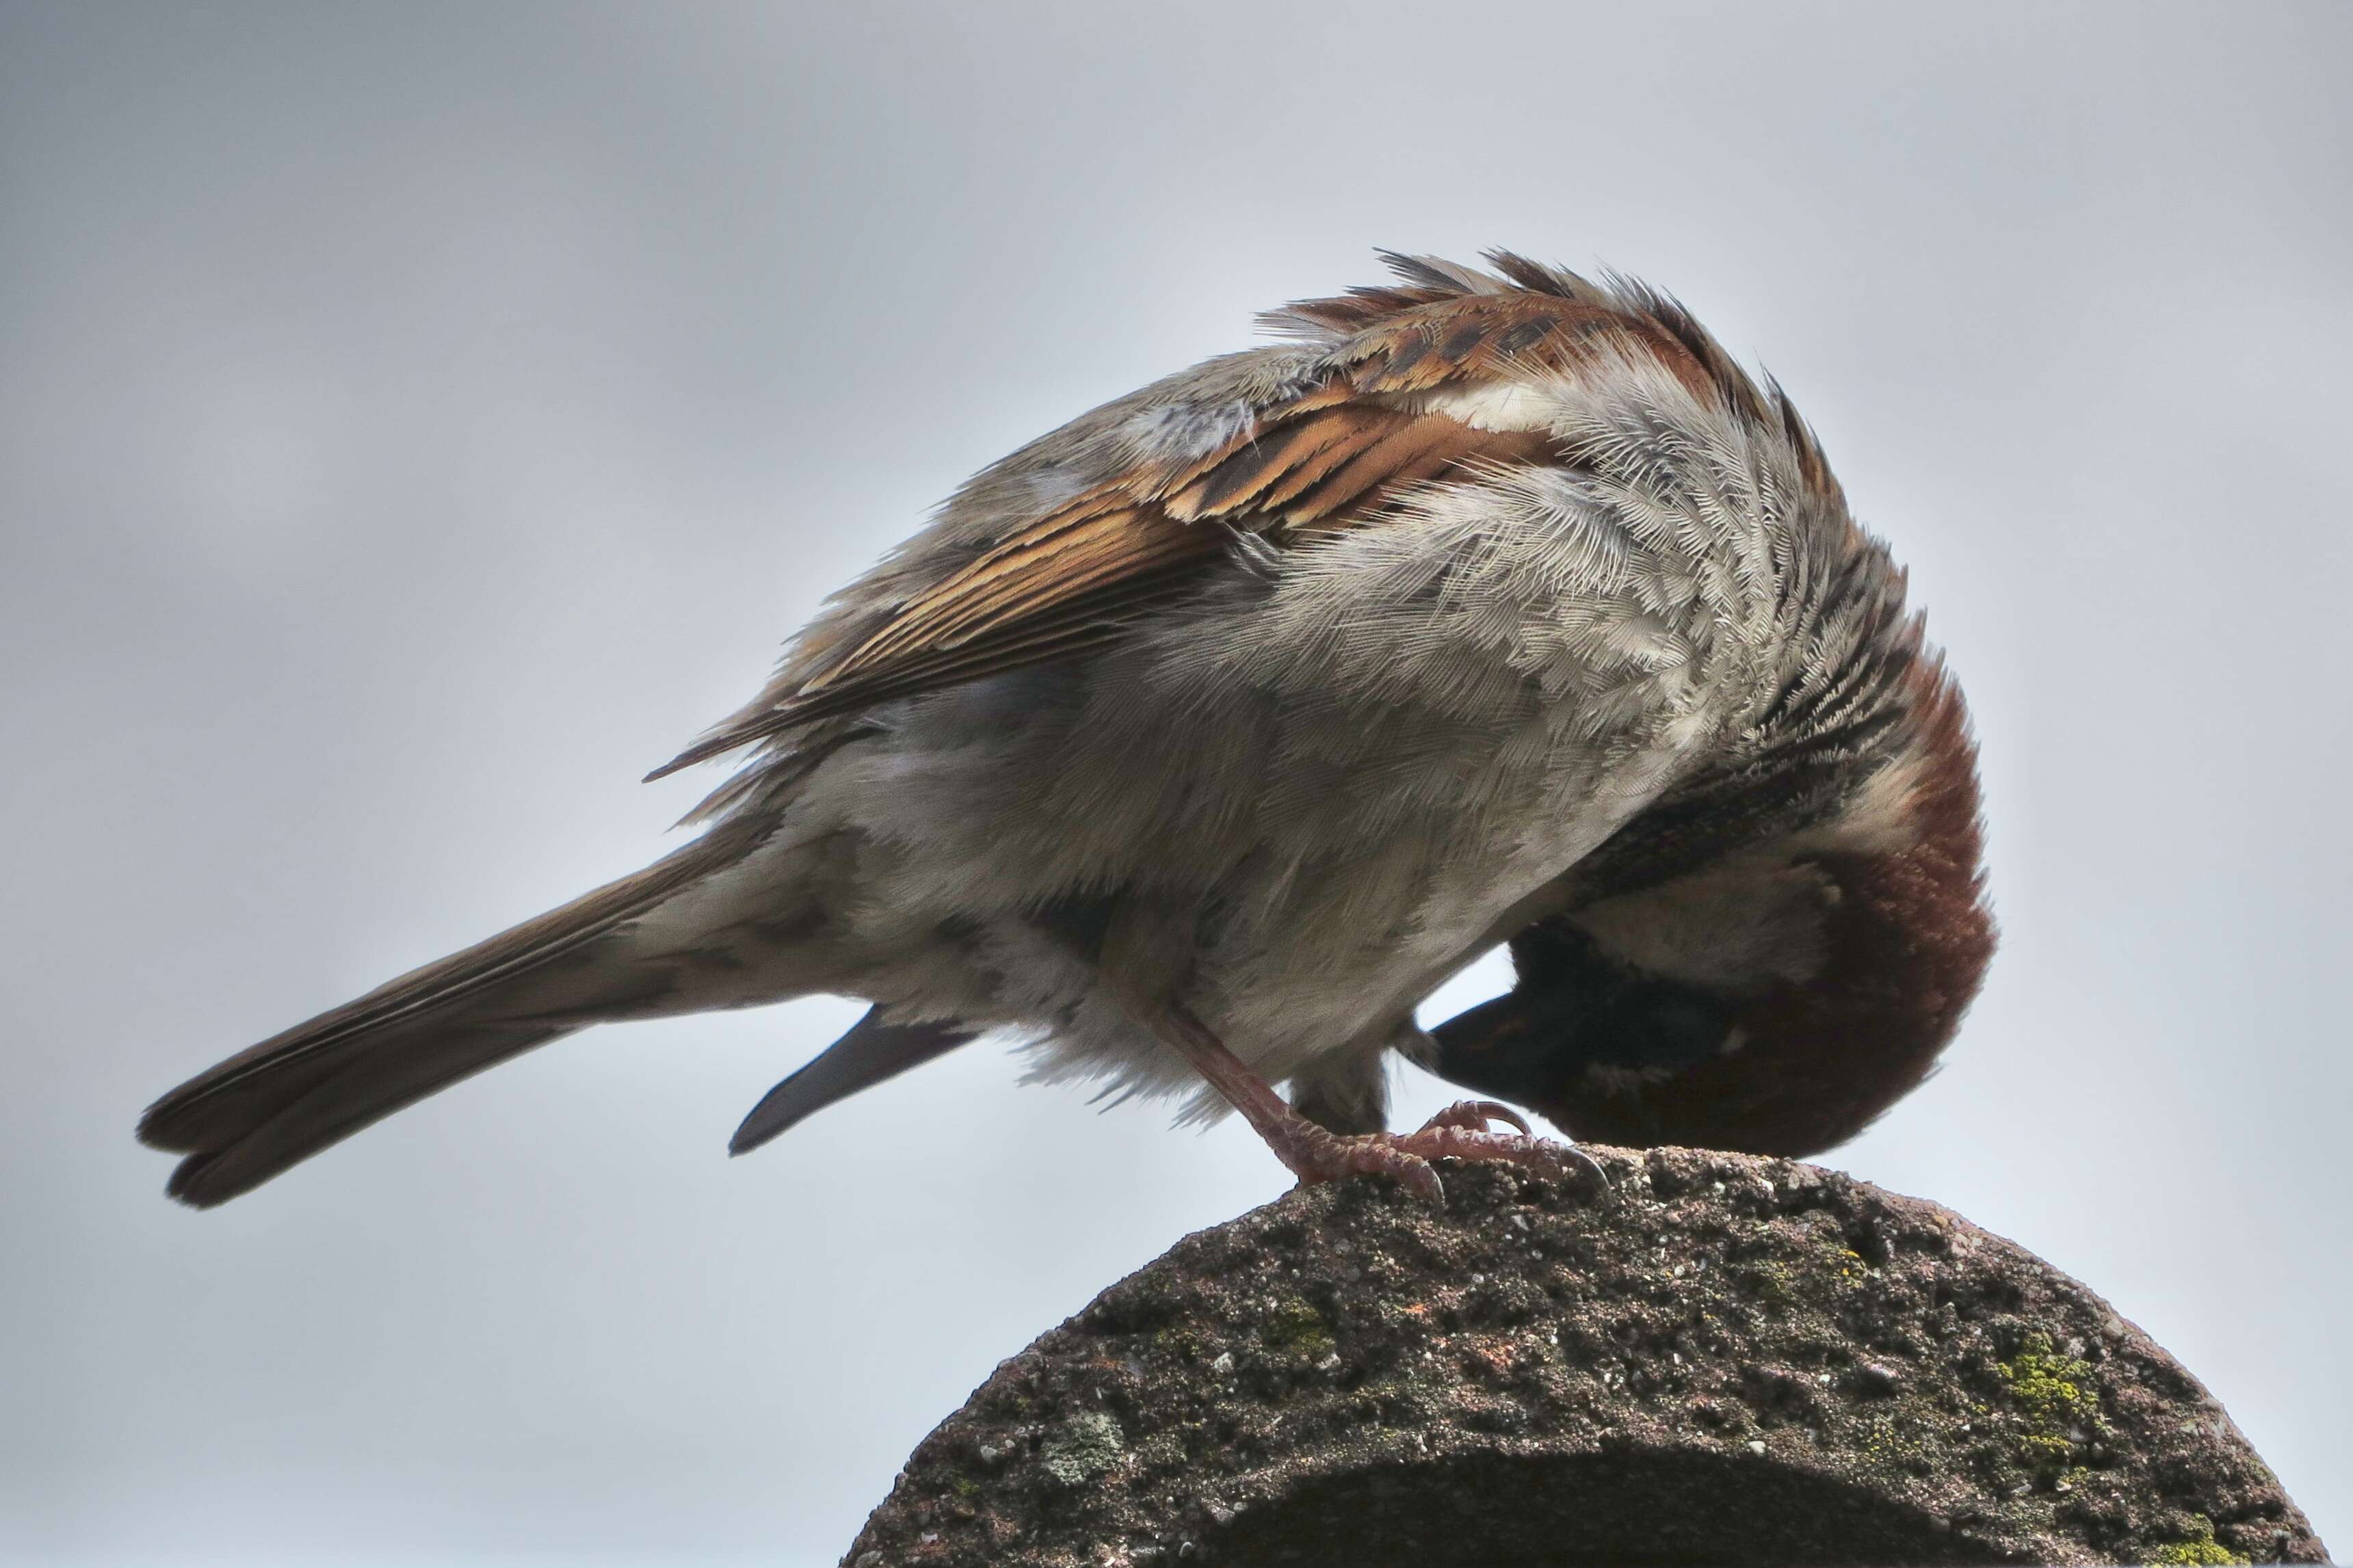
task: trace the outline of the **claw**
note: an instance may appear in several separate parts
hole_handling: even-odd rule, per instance
[[[1458,1128],[1484,1132],[1491,1122],[1500,1121],[1515,1128],[1521,1136],[1534,1136],[1529,1124],[1511,1107],[1493,1100],[1466,1100],[1457,1102],[1440,1110],[1425,1123],[1420,1131],[1428,1131],[1444,1128]]]
[[[1451,1105],[1433,1116],[1416,1134],[1408,1135],[1407,1142],[1426,1134],[1469,1133],[1481,1141],[1473,1147],[1440,1147],[1438,1153],[1465,1159],[1486,1159],[1523,1164],[1565,1179],[1574,1171],[1588,1174],[1602,1187],[1609,1185],[1606,1170],[1572,1142],[1535,1138],[1528,1123],[1512,1107],[1490,1100],[1465,1100]],[[1517,1129],[1517,1137],[1490,1132],[1489,1122],[1501,1121]]]
[[[1523,1135],[1444,1127],[1397,1137],[1397,1145],[1429,1159],[1450,1157],[1469,1161],[1513,1163],[1556,1179],[1567,1179],[1575,1169],[1572,1147]]]
[[[1443,1184],[1433,1164],[1441,1158],[1514,1164],[1555,1180],[1567,1181],[1588,1173],[1606,1186],[1609,1179],[1597,1162],[1573,1144],[1538,1138],[1528,1133],[1491,1131],[1486,1123],[1504,1120],[1525,1127],[1509,1109],[1478,1101],[1449,1108],[1416,1132],[1337,1136],[1319,1130],[1277,1149],[1303,1185],[1360,1174],[1388,1175],[1434,1203],[1443,1203]]]

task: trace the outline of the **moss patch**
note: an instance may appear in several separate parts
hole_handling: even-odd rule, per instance
[[[2047,1337],[2034,1335],[2010,1359],[1996,1363],[2024,1429],[2014,1439],[2019,1459],[2039,1474],[2053,1477],[2069,1468],[2078,1446],[2103,1432],[2100,1398],[2092,1365],[2083,1360],[2054,1352]]]
[[[2220,1565],[2247,1564],[2251,1560],[2232,1552],[2215,1539],[2211,1521],[2203,1515],[2195,1515],[2194,1521],[2199,1533],[2187,1540],[2159,1547],[2150,1554],[2149,1561],[2153,1564]]]
[[[1294,1297],[1281,1303],[1261,1330],[1261,1340],[1269,1347],[1310,1360],[1318,1360],[1336,1350],[1336,1342],[1328,1324],[1314,1306],[1303,1299]]]

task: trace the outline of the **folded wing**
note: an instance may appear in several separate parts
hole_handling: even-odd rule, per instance
[[[1409,285],[1293,306],[1276,319],[1288,331],[1325,335],[1331,345],[1306,384],[1250,410],[1232,437],[1201,454],[1142,461],[987,541],[962,564],[917,586],[880,620],[812,658],[806,648],[760,697],[649,777],[657,777],[812,722],[1084,651],[1114,637],[1133,616],[1188,593],[1210,566],[1250,537],[1277,548],[1378,515],[1416,486],[1484,468],[1562,460],[1549,433],[1481,417],[1479,391],[1535,372],[1566,369],[1604,344],[1646,351],[1697,385],[1709,372],[1661,321],[1572,278],[1499,258],[1546,282],[1549,291],[1463,269],[1424,276],[1428,263],[1398,258]],[[1465,293],[1463,279],[1477,279],[1487,291]],[[906,562],[884,569],[903,579]]]

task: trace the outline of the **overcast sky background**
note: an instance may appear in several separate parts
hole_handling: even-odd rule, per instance
[[[231,1049],[649,859],[709,776],[635,782],[760,682],[782,637],[975,468],[1099,400],[1250,337],[1252,310],[1375,278],[1375,245],[1463,256],[1491,245],[1633,271],[1681,294],[1736,352],[1777,372],[1820,429],[1861,515],[1893,542],[1968,688],[1983,742],[2003,952],[1944,1074],[1830,1163],[1951,1205],[2088,1281],[2203,1376],[2340,1551],[2353,1548],[2347,1038],[2348,439],[2353,439],[2353,5],[0,5],[0,973],[10,1074],[0,1105],[0,1557],[90,1563],[833,1562],[911,1447],[1001,1359],[1182,1235],[1279,1194],[1286,1179],[1246,1131],[1169,1131],[1166,1110],[1017,1086],[1018,1062],[982,1046],[830,1112],[745,1162],[722,1155],[740,1113],[856,1013],[842,1002],[596,1032],[464,1086],[216,1214],[174,1209],[130,1126],[153,1095]]]

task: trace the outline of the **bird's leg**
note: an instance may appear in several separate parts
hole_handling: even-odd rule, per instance
[[[1335,1134],[1301,1116],[1198,1018],[1178,1005],[1153,1005],[1131,994],[1124,998],[1132,1011],[1161,1039],[1186,1058],[1215,1089],[1249,1121],[1276,1155],[1305,1184],[1360,1174],[1389,1175],[1435,1202],[1442,1202],[1444,1189],[1431,1162],[1441,1157],[1514,1163],[1561,1180],[1582,1169],[1599,1174],[1599,1166],[1574,1146],[1535,1138],[1516,1113],[1493,1101],[1465,1101],[1448,1108],[1414,1133]],[[1518,1132],[1491,1131],[1490,1121],[1512,1123]]]

